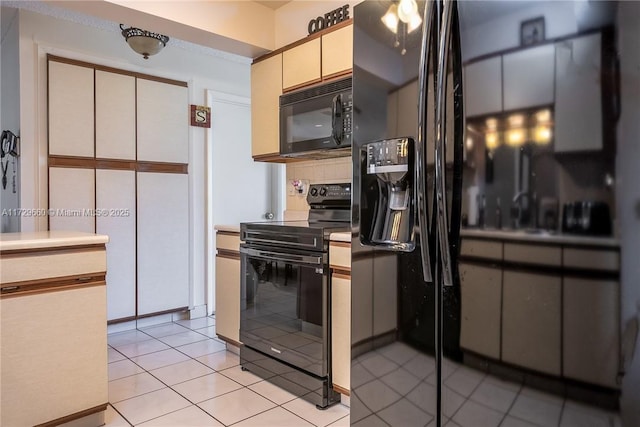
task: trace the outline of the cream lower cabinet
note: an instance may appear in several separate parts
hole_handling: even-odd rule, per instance
[[[217,250],[215,272],[215,287],[216,305],[215,309],[216,321],[216,334],[224,341],[237,346],[240,342],[239,334],[240,322],[240,299],[241,265],[239,250],[240,241],[238,233],[217,231],[216,244]]]
[[[561,277],[534,273],[505,270],[503,277],[502,332],[502,360],[509,363],[556,376],[561,375],[561,339],[562,281]]]
[[[351,338],[351,262],[350,243],[332,241],[330,245],[330,253],[329,257],[332,269],[331,282],[331,332],[332,382],[335,390],[346,395],[350,395]]]
[[[491,267],[460,263],[459,268],[461,283],[461,327],[460,344],[462,348],[495,359],[500,359],[502,286],[502,267]]]
[[[60,425],[64,420],[78,426],[103,425],[108,399],[106,297],[105,275],[106,267],[105,237],[98,245],[99,236],[87,235],[82,242],[72,246],[58,246],[65,236],[52,231],[50,236],[45,231],[35,247],[9,253],[0,253],[0,311],[2,342],[0,349],[0,426]],[[48,247],[46,242],[50,238],[57,241]],[[28,241],[37,239],[27,234]]]

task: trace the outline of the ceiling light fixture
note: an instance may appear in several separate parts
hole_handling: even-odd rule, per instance
[[[136,52],[142,55],[144,59],[148,59],[149,57],[158,53],[164,48],[169,40],[169,37],[164,35],[133,27],[128,28],[124,28],[123,24],[120,24],[123,36],[131,48]]]
[[[386,13],[382,16],[381,20],[384,24],[392,33],[397,34],[399,20],[397,12],[399,7],[395,4],[392,4],[388,9]]]

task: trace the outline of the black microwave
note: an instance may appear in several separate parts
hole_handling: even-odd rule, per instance
[[[344,79],[327,83],[285,94],[280,97],[280,155],[290,157],[307,157],[312,158],[325,157],[346,156],[350,154],[352,134],[352,112],[353,108],[352,91],[352,78]]]

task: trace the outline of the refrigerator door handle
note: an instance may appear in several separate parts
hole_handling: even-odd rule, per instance
[[[444,0],[441,34],[438,51],[438,58],[436,104],[436,131],[435,164],[436,204],[438,228],[438,239],[440,247],[440,256],[442,263],[442,277],[444,286],[453,286],[451,257],[449,247],[449,241],[448,206],[446,196],[445,158],[446,146],[446,120],[447,68],[454,2],[450,0]]]
[[[430,40],[435,13],[435,1],[427,0],[424,13],[424,22],[419,69],[418,118],[418,128],[415,161],[416,165],[415,170],[417,187],[416,200],[421,243],[421,253],[424,282],[433,282],[429,249],[428,232],[428,202],[426,188],[426,176],[427,152],[426,148],[427,140],[427,125],[426,121],[428,94],[428,60],[430,53]]]

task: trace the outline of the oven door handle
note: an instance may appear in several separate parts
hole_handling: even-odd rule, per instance
[[[256,242],[261,243],[278,244],[282,245],[284,242],[281,240],[263,238],[259,236],[268,236],[272,234],[268,233],[264,233],[257,231],[245,231],[244,235],[242,236],[244,241],[250,240]],[[313,237],[312,239],[312,243],[290,241],[286,241],[286,246],[310,247],[317,248],[317,238]],[[291,237],[295,239],[301,238],[298,235],[282,233],[280,236],[285,237]]]
[[[308,264],[322,266],[323,264],[323,256],[311,255],[304,255],[290,254],[259,249],[240,247],[240,253],[252,257],[260,258],[272,261],[278,261],[295,264]]]

